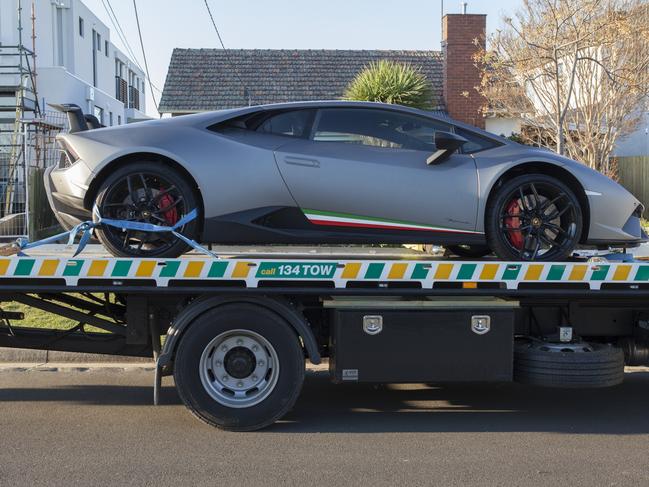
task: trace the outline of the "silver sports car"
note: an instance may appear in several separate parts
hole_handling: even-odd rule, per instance
[[[63,152],[58,166],[48,169],[45,179],[49,200],[60,222],[67,228],[91,217],[94,204],[102,217],[171,226],[194,208],[200,216],[180,229],[184,235],[206,243],[238,244],[289,243],[433,243],[447,246],[459,255],[477,257],[491,252],[507,260],[557,260],[569,256],[577,246],[633,246],[648,239],[640,224],[643,208],[640,202],[614,181],[574,161],[545,150],[524,146],[465,124],[406,107],[374,103],[333,101],[269,105],[219,111],[107,128],[89,129],[88,118],[68,107],[71,132],[58,137]],[[122,256],[174,257],[186,251],[186,245],[168,233],[147,233],[104,226],[97,235],[112,254]]]

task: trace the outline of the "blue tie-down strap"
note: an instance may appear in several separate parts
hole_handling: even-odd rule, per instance
[[[31,249],[43,245],[56,243],[65,240],[71,245],[73,244],[76,236],[81,233],[82,235],[78,248],[74,255],[76,256],[82,251],[90,237],[95,226],[93,222],[82,222],[74,227],[69,231],[60,233],[37,241],[31,242],[25,238],[21,238],[17,239],[14,245],[18,250],[17,254],[21,257],[25,255],[23,251]],[[88,235],[88,236],[84,241],[84,235]]]
[[[185,215],[177,222],[172,226],[164,226],[147,223],[106,218],[102,218],[96,205],[93,209],[94,222],[88,221],[80,223],[70,230],[35,242],[30,242],[26,239],[22,238],[18,239],[15,244],[18,249],[18,255],[26,255],[22,252],[35,247],[67,240],[67,245],[73,245],[77,236],[81,236],[76,250],[74,254],[75,257],[81,253],[89,241],[92,236],[94,229],[102,225],[110,226],[121,229],[125,231],[131,230],[136,231],[156,233],[169,232],[192,248],[211,257],[218,258],[218,256],[202,246],[195,241],[181,234],[177,230],[198,217],[198,211],[194,209]]]

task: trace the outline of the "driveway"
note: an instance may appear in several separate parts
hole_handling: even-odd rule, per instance
[[[649,372],[631,372],[622,386],[606,390],[568,391],[531,388],[513,384],[495,385],[460,385],[433,387],[422,385],[374,386],[330,384],[324,372],[309,372],[301,399],[284,421],[262,432],[232,434],[208,427],[192,417],[181,404],[169,378],[165,379],[161,407],[151,407],[151,371],[92,370],[80,372],[0,372],[0,486],[40,485],[317,485],[338,486],[361,485],[563,485],[580,486],[649,484]]]

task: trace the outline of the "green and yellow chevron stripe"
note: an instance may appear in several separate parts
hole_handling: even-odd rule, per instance
[[[649,283],[649,263],[608,263],[604,264],[574,263],[472,262],[457,262],[440,260],[420,261],[393,260],[389,261],[363,260],[320,260],[234,259],[187,258],[173,259],[63,258],[37,257],[10,257],[0,259],[0,286],[5,279],[59,278],[72,287],[81,279],[118,279],[125,282],[129,279],[152,279],[157,286],[168,286],[170,280],[244,280],[247,287],[256,287],[260,281],[275,280],[310,280],[331,281],[335,287],[344,288],[349,281],[408,281],[417,282],[423,287],[432,287],[437,282],[482,283],[486,282],[501,283],[507,288],[514,289],[521,283],[537,282],[542,283],[587,283],[591,289],[598,289],[604,283]]]

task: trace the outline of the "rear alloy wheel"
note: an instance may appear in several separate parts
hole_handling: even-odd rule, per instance
[[[196,207],[196,199],[194,191],[184,178],[171,168],[160,162],[151,162],[131,164],[121,167],[105,180],[98,191],[96,202],[100,215],[105,218],[167,226],[173,226],[186,214]],[[98,227],[98,238],[114,256],[137,257],[176,257],[188,250],[187,245],[168,232],[156,233],[122,229],[110,226]],[[196,238],[198,221],[194,220],[177,230],[182,234],[192,239]]]
[[[582,233],[582,215],[579,201],[571,189],[554,177],[538,174],[531,174],[517,177],[506,182],[499,188],[491,199],[487,209],[486,220],[487,241],[498,257],[507,260],[551,261],[564,259],[570,255],[578,243]]]

